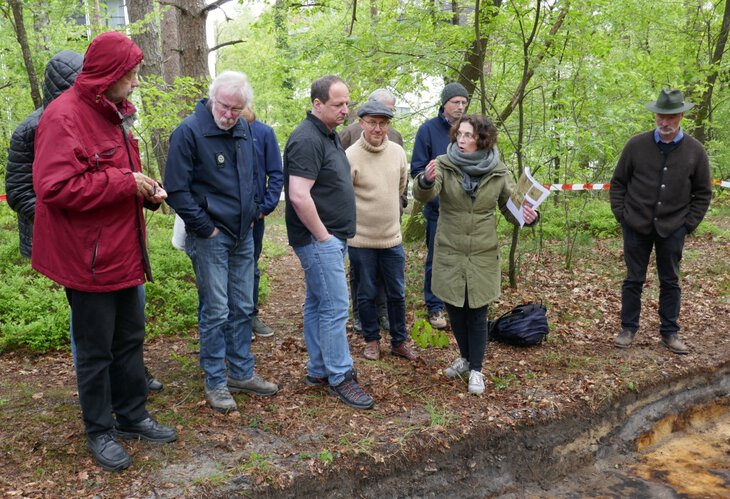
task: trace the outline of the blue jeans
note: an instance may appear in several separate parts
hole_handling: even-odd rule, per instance
[[[200,347],[200,365],[204,372],[205,382],[210,389],[227,386],[226,367],[231,378],[242,380],[252,377],[255,360],[250,350],[252,335],[253,287],[254,271],[253,242],[251,231],[242,239],[237,239],[222,231],[213,238],[201,238],[189,232],[186,237],[186,251],[192,262],[198,290],[199,304],[198,310]]]
[[[426,218],[426,230],[427,256],[425,264],[424,297],[429,314],[438,312],[444,309],[444,302],[440,300],[437,296],[432,293],[431,287],[433,260],[434,246],[437,224],[438,220],[433,220]]]
[[[387,299],[388,318],[390,323],[391,345],[396,347],[403,343],[407,338],[405,323],[405,253],[401,244],[391,248],[377,249],[348,247],[351,264],[358,270],[359,283],[357,297],[353,297],[353,301],[357,299],[364,340],[369,341],[380,340],[380,328],[378,318],[377,298],[379,293],[378,282],[382,279]]]
[[[660,333],[664,337],[677,333],[680,328],[678,322],[680,310],[681,292],[679,284],[679,273],[686,231],[683,226],[667,237],[661,237],[654,231],[649,235],[640,234],[623,223],[624,258],[627,268],[627,275],[622,287],[621,323],[623,328],[635,331],[639,328],[641,305],[641,297],[651,252],[655,248],[657,271],[660,283],[659,305]]]
[[[265,227],[265,219],[255,221],[252,229],[254,252],[254,266],[253,309],[252,315],[254,316],[258,315],[259,291],[260,276],[261,272],[258,263],[262,252]]]
[[[315,242],[294,248],[304,270],[306,287],[306,296],[304,306],[304,335],[309,357],[306,369],[311,377],[328,378],[329,385],[339,385],[353,366],[346,334],[346,324],[348,317],[349,297],[344,262],[344,258],[347,247],[346,242],[333,236],[325,242]]]

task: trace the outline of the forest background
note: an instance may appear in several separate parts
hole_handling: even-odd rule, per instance
[[[269,1],[127,0],[129,23],[125,29],[146,53],[140,72],[142,85],[132,97],[139,109],[135,133],[141,139],[144,168],[150,175],[162,179],[169,134],[205,93],[210,75],[230,68],[248,74],[254,91],[254,107],[259,119],[273,126],[282,146],[309,106],[309,88],[314,78],[334,72],[346,80],[350,88],[352,116],[374,88],[387,87],[397,95],[399,110],[391,125],[404,135],[406,151],[410,154],[418,125],[437,114],[439,89],[448,81],[460,81],[472,95],[469,111],[490,115],[499,126],[502,158],[517,176],[526,165],[543,183],[598,183],[608,181],[624,143],[633,134],[653,128],[653,115],[643,107],[663,88],[680,88],[696,106],[685,119],[682,127],[704,143],[710,155],[713,179],[730,177],[728,61],[725,55],[730,22],[730,0],[711,2],[680,0],[663,3],[660,13],[652,3],[608,0],[505,1],[369,0]],[[42,100],[40,87],[46,62],[59,50],[70,49],[83,53],[92,37],[110,27],[105,5],[97,0],[0,0],[0,178],[4,178],[8,144],[13,130]],[[593,235],[618,235],[618,229],[609,212],[604,191],[553,197],[552,224],[541,226],[541,236],[563,239],[566,268],[571,266],[575,244],[585,227],[592,226]],[[58,343],[23,338],[29,334],[47,338],[49,329],[67,345],[67,313],[63,300],[41,301],[57,313],[47,314],[19,310],[12,295],[3,310],[0,350],[22,343],[41,350],[58,347]],[[34,275],[16,252],[2,256],[8,273],[22,280],[7,287],[8,293],[58,291],[54,285]],[[509,256],[509,284],[516,285],[519,268],[519,238],[515,229]],[[417,205],[405,225],[406,235],[418,241],[420,216]],[[213,12],[220,21],[207,22]]]

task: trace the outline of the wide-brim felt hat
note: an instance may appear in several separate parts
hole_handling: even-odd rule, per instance
[[[661,114],[676,114],[683,113],[694,107],[694,103],[684,101],[684,97],[681,91],[676,89],[669,90],[663,89],[655,102],[650,102],[646,104],[646,108],[650,111]]]

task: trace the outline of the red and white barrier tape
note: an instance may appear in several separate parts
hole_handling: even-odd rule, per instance
[[[571,191],[594,190],[610,190],[610,183],[586,183],[584,184],[544,184],[544,187],[552,191]],[[730,188],[730,181],[718,179],[712,180],[712,184],[718,186],[725,188]]]

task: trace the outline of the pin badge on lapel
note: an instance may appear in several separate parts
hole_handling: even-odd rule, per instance
[[[220,167],[223,167],[225,162],[225,158],[223,153],[217,153],[216,156],[217,165]]]

